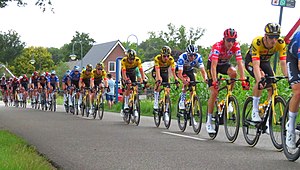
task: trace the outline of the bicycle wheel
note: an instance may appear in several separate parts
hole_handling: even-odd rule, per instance
[[[252,97],[248,97],[245,102],[243,109],[242,116],[242,123],[243,135],[246,141],[250,146],[254,147],[257,143],[259,139],[260,135],[260,133],[258,133],[258,131],[255,125],[256,125],[256,123],[252,121],[252,116],[251,118],[252,113],[253,103],[253,99]]]
[[[285,108],[284,113],[282,120],[281,129],[282,146],[283,148],[284,154],[289,161],[295,161],[299,158],[300,154],[300,146],[299,148],[300,142],[300,127],[299,114],[299,110],[298,113],[298,121],[296,118],[296,123],[294,124],[298,125],[296,127],[296,148],[294,149],[291,148],[286,145],[286,134],[287,132],[286,125],[288,121],[289,113],[289,106],[290,98]]]
[[[230,108],[224,107],[224,125],[225,133],[227,137],[230,142],[234,142],[237,138],[239,132],[240,120],[240,114],[238,102],[235,96],[229,96],[228,101],[228,107]]]
[[[193,128],[193,129],[196,134],[200,134],[199,133],[201,129],[202,121],[202,106],[200,100],[196,95],[194,98],[193,104],[193,108],[190,108],[190,112],[192,113],[191,116],[191,121]]]
[[[177,103],[177,120],[179,129],[183,132],[185,131],[187,124],[187,115],[186,110],[180,110],[179,108],[180,96]]]
[[[218,114],[219,112],[217,102],[215,102],[215,109],[214,107],[215,112],[213,113],[212,114],[212,125],[216,133],[209,133],[209,135],[212,140],[215,139],[218,133],[219,127],[220,117],[218,116],[222,116]]]
[[[86,100],[84,96],[82,100],[81,106],[79,106],[81,111],[81,116],[84,116],[86,104],[85,103]]]
[[[78,115],[79,113],[78,99],[78,97],[75,93],[74,100],[73,102],[75,103],[73,103],[74,109],[75,114]]]
[[[281,125],[282,117],[284,113],[284,110],[286,105],[286,101],[280,96],[276,96],[275,99],[274,108],[274,112],[271,106],[269,110],[269,128],[271,140],[276,149],[281,150],[282,150],[282,146],[281,133]]]
[[[132,117],[134,117],[134,121],[137,126],[139,125],[140,121],[140,103],[138,94],[136,94],[134,98],[133,112],[134,116]]]
[[[89,117],[89,113],[90,105],[89,95],[86,95],[85,99],[86,99],[85,103],[85,107],[86,117]]]
[[[123,109],[123,115],[124,113],[123,118],[123,119],[126,124],[129,124],[131,116],[130,115],[130,110],[128,109]],[[122,108],[124,108],[124,102],[126,101],[123,100]]]
[[[160,126],[161,118],[161,112],[163,111],[164,105],[163,107],[163,102],[159,102],[159,108],[158,109],[154,109],[153,112],[154,122],[157,128],[158,127]]]
[[[65,109],[66,113],[69,113],[69,109],[70,111],[69,107],[68,102],[69,104],[69,98],[67,94],[67,100],[64,104]]]
[[[56,94],[54,94],[53,97],[53,104],[52,102],[53,107],[53,111],[56,112]]]
[[[160,111],[163,111],[163,116],[164,124],[167,129],[169,129],[169,128],[171,124],[171,112],[172,114],[171,109],[171,101],[169,96],[166,96],[164,104],[165,105],[163,110]],[[166,117],[167,115],[168,119]]]
[[[99,104],[98,102],[97,110],[98,114],[100,120],[102,120],[104,112],[104,99],[102,95],[101,95],[98,100]]]

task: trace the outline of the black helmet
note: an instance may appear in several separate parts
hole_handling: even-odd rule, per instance
[[[187,46],[189,47],[186,48],[186,52],[189,54],[194,54],[198,52],[198,48],[195,46],[191,44]]]
[[[136,56],[136,51],[132,49],[130,49],[126,51],[126,56],[130,59],[134,59]]]

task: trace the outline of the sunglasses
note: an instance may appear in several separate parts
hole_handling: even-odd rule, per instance
[[[164,58],[169,58],[169,55],[163,55]]]
[[[98,68],[97,70],[104,70],[102,68]]]
[[[76,72],[80,72],[78,71],[73,71]]]
[[[188,56],[193,57],[191,56],[196,56],[196,53],[189,53]]]
[[[277,35],[268,35],[268,38],[271,39],[277,39],[281,36]]]
[[[91,72],[93,70],[88,69],[85,71]]]
[[[235,38],[227,38],[226,41],[229,42],[235,43],[234,42],[237,40]]]

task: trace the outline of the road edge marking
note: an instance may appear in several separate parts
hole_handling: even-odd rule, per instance
[[[208,139],[199,138],[191,136],[184,135],[170,132],[162,131],[164,132],[160,132],[162,133],[175,136],[187,138],[196,140],[205,141]]]

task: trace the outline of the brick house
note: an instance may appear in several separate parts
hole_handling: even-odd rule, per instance
[[[117,41],[113,41],[100,44],[93,45],[92,47],[83,58],[82,63],[84,67],[88,64],[92,64],[94,68],[98,62],[103,62],[105,66],[105,70],[106,72],[111,74],[115,79],[116,75],[116,58],[120,57],[125,55],[124,50],[125,52],[125,49],[122,44],[119,40],[115,40]],[[74,65],[81,65],[81,61],[79,60],[75,62],[69,62],[68,66],[72,69]]]

